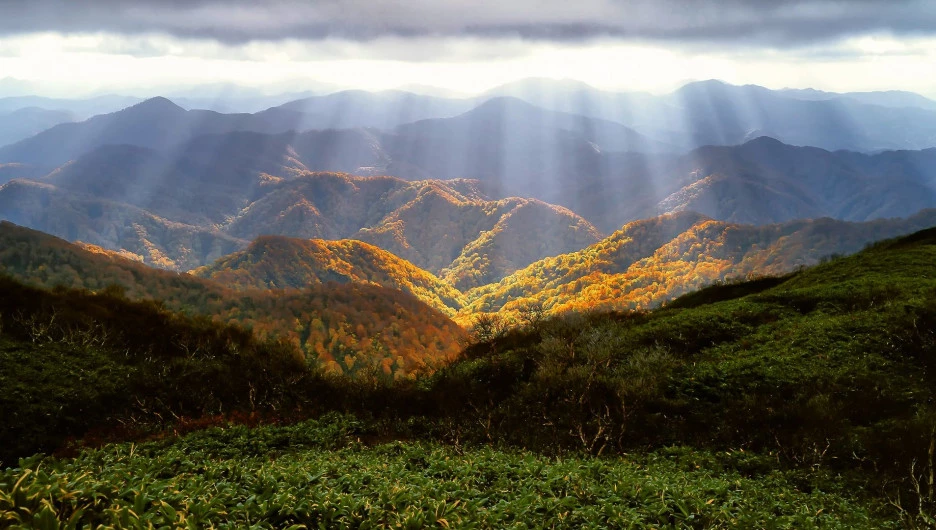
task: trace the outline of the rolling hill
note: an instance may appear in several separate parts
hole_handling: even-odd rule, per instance
[[[102,291],[115,288],[133,300],[160,300],[166,309],[206,316],[219,322],[244,325],[259,337],[284,339],[303,355],[307,362],[318,364],[327,370],[350,373],[376,367],[392,376],[400,377],[444,363],[457,353],[464,332],[443,313],[426,305],[413,296],[375,285],[351,284],[307,285],[300,289],[259,290],[233,290],[215,282],[185,274],[155,269],[100,249],[79,247],[57,238],[2,221],[0,228],[0,272],[32,285],[51,288],[56,286]]]
[[[235,289],[300,289],[312,285],[352,283],[378,285],[411,294],[430,306],[451,316],[464,305],[463,295],[448,283],[400,258],[375,246],[355,240],[326,241],[293,239],[280,236],[261,236],[252,242],[248,248],[220,259],[210,265],[193,270],[192,274]]]
[[[830,219],[804,220],[772,225],[741,225],[712,220],[696,213],[684,212],[630,223],[607,238],[580,251],[544,259],[506,277],[499,282],[467,291],[468,306],[460,312],[459,319],[468,322],[479,312],[496,312],[505,317],[519,319],[519,314],[533,307],[541,307],[546,314],[560,314],[572,311],[651,309],[680,295],[712,283],[733,279],[784,274],[803,266],[813,265],[828,256],[854,253],[876,240],[898,236],[936,225],[936,210],[926,210],[906,219],[887,219],[861,223],[850,223]]]

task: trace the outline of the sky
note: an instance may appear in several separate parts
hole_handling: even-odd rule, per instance
[[[341,0],[233,0],[225,2],[210,0],[0,0],[0,79],[0,96],[26,91],[59,97],[106,93],[157,95],[192,85],[231,83],[269,93],[347,88],[378,89],[438,87],[443,94],[473,94],[524,77],[572,78],[607,90],[668,92],[692,80],[717,78],[735,84],[757,84],[771,88],[814,88],[832,91],[910,90],[936,99],[936,2],[901,0]]]

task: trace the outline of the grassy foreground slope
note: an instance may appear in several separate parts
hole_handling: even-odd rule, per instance
[[[737,452],[719,454],[673,449],[637,456],[603,459],[572,455],[555,458],[519,451],[500,451],[486,446],[464,450],[432,443],[391,443],[370,447],[354,442],[362,434],[360,424],[346,417],[333,416],[323,421],[311,421],[289,427],[211,429],[168,442],[115,445],[84,453],[72,460],[25,459],[19,468],[0,471],[0,524],[55,528],[59,521],[78,527],[105,525],[114,527],[321,528],[711,528],[896,528],[896,523],[877,504],[848,490],[843,481],[823,472],[744,471],[752,466],[769,467],[769,459]]]

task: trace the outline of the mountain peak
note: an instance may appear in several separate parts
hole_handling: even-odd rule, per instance
[[[144,112],[148,113],[151,112],[185,112],[185,109],[184,109],[167,98],[161,96],[157,96],[143,101],[125,109],[123,111]]]
[[[501,111],[509,109],[538,110],[542,110],[537,107],[519,98],[511,96],[499,96],[490,99],[482,103],[465,114],[472,114],[481,112],[494,110]]]
[[[746,142],[742,145],[746,146],[755,147],[778,147],[788,145],[770,136],[762,135]]]
[[[682,92],[694,90],[709,90],[730,87],[735,86],[717,79],[710,79],[706,80],[694,81],[685,84],[675,92]]]

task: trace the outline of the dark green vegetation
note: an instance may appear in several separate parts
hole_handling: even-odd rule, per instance
[[[289,450],[309,445],[301,431],[228,431],[143,447],[138,460],[117,461],[116,451],[130,452],[128,445],[45,464],[37,485],[22,469],[9,472],[0,489],[7,496],[19,479],[21,488],[64,480],[81,492],[49,507],[68,519],[71,499],[105,499],[117,505],[136,501],[132,484],[126,491],[102,477],[77,479],[87,469],[126,469],[141,476],[162,470],[183,489],[173,510],[200,507],[199,474],[234,474],[242,463],[262,476],[244,471],[223,497],[227,516],[265,518],[273,524],[318,523],[342,510],[350,525],[372,516],[375,526],[394,523],[382,511],[422,517],[483,520],[488,528],[530,521],[500,519],[497,496],[480,502],[470,491],[498,484],[498,476],[477,484],[466,469],[493,466],[506,476],[543,476],[542,480],[509,479],[515,500],[534,487],[551,488],[550,473],[571,473],[569,490],[548,490],[543,499],[581,495],[577,505],[555,511],[577,517],[569,526],[612,524],[611,513],[584,514],[592,507],[605,506],[612,475],[631,490],[656,479],[655,498],[634,502],[632,519],[652,525],[677,525],[692,514],[690,525],[760,527],[775,519],[779,526],[827,525],[881,527],[880,517],[916,526],[933,522],[936,433],[934,366],[936,359],[936,228],[774,280],[712,286],[650,313],[576,315],[547,320],[531,319],[524,329],[504,331],[494,328],[489,340],[466,349],[459,360],[430,376],[395,382],[377,370],[355,381],[323,377],[272,345],[255,344],[239,366],[231,348],[205,356],[169,347],[165,360],[146,365],[146,344],[173,336],[155,319],[152,334],[105,351],[106,360],[79,360],[82,350],[54,336],[49,349],[27,332],[31,300],[47,297],[117,300],[115,296],[25,292],[6,287],[2,336],[5,354],[63,363],[68,354],[95,379],[94,390],[129,396],[130,416],[90,398],[81,406],[101,408],[101,426],[132,416],[135,401],[168,405],[144,422],[149,430],[186,424],[174,415],[257,413],[259,417],[300,417],[332,410],[353,414],[359,423],[351,438],[365,444],[327,453]],[[34,392],[26,397],[6,397],[3,419],[11,406],[34,418],[61,418],[56,400],[75,383],[76,368],[47,379],[27,363],[3,360],[0,376]],[[246,508],[253,487],[286,493],[314,480],[323,482],[306,505],[270,501],[267,508]],[[179,366],[186,369],[144,379],[150,387],[123,387],[127,366],[138,366],[141,373],[162,374],[157,368]],[[391,484],[416,484],[410,511],[378,495],[395,495]],[[56,318],[62,327],[87,314],[87,326],[104,326],[92,310],[70,316],[58,310]],[[214,451],[220,460],[182,457],[189,445],[193,451]],[[372,481],[374,497],[351,497],[364,479]],[[741,488],[738,502],[720,515],[730,489]],[[443,499],[452,499],[451,516],[432,513]],[[366,443],[406,439],[414,444],[366,447]],[[242,446],[256,442],[256,457],[243,457]],[[47,444],[18,448],[17,456],[52,446]],[[140,322],[126,321],[123,330],[149,329]],[[556,461],[512,451],[561,456]],[[143,512],[159,509],[142,496]],[[236,332],[210,326],[216,336]],[[489,444],[507,453],[474,448]],[[681,503],[667,503],[667,490]],[[623,463],[614,456],[636,453]],[[341,479],[349,469],[357,480]],[[99,517],[119,517],[119,509]],[[28,429],[45,423],[30,419]],[[123,308],[115,318],[131,317]],[[32,470],[39,462],[23,461]]]
[[[207,318],[189,318],[170,313],[154,302],[130,302],[117,287],[98,294],[62,289],[51,292],[27,287],[7,278],[0,278],[0,389],[0,417],[5,422],[0,441],[0,462],[11,465],[17,457],[58,448],[69,437],[83,436],[93,429],[110,429],[113,437],[185,417],[197,417],[237,410],[269,410],[295,402],[290,390],[301,381],[306,367],[297,352],[286,343],[262,342],[243,329],[214,323]]]
[[[288,427],[210,429],[168,442],[114,445],[86,452],[73,460],[27,459],[20,468],[0,472],[0,523],[53,529],[60,520],[74,527],[109,526],[115,527],[264,528],[636,528],[666,527],[809,528],[895,528],[829,472],[775,471],[769,459],[739,452],[715,453],[678,449],[661,450],[642,456],[604,459],[570,454],[557,459],[522,451],[501,451],[486,447],[463,450],[430,442],[390,443],[369,447],[355,441],[366,432],[349,417],[333,416]]]

